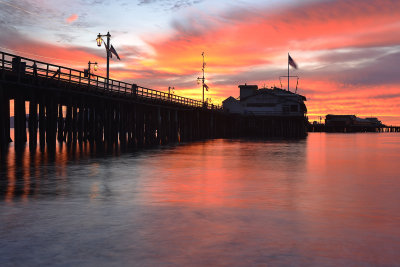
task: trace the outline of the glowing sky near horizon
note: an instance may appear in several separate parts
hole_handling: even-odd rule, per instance
[[[307,97],[308,114],[311,121],[327,114],[354,114],[362,117],[375,116],[388,124],[400,124],[400,72],[398,67],[400,60],[400,1],[381,0],[263,1],[160,0],[118,1],[96,0],[47,1],[43,0],[0,0],[0,50],[83,70],[89,60],[100,62],[100,75],[105,73],[105,50],[96,46],[95,39],[97,34],[111,32],[112,42],[122,60],[111,59],[111,77],[164,91],[170,86],[174,86],[176,94],[201,99],[201,86],[197,85],[196,78],[201,75],[201,52],[205,51],[207,66],[206,72],[207,82],[211,89],[206,94],[215,104],[230,96],[239,96],[238,85],[243,83],[271,86],[280,86],[279,75],[287,75],[287,53],[289,52],[300,68],[290,73],[300,76],[298,92]],[[285,78],[282,82],[283,89],[288,85]]]

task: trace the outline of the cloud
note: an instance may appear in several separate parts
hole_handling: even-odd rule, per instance
[[[376,95],[372,97],[375,99],[392,99],[397,98],[395,99],[400,99],[400,93],[395,93],[391,94],[386,94]]]
[[[202,2],[204,0],[140,0],[138,4],[139,5],[141,6],[146,5],[152,5],[156,4],[159,5],[165,9],[170,10],[176,10],[191,6]]]
[[[313,59],[317,62],[317,67],[311,67],[301,70],[302,76],[310,79],[329,80],[333,80],[339,83],[354,86],[382,85],[400,83],[400,77],[397,70],[400,59],[400,45],[393,47],[389,47],[365,49],[349,49],[344,52],[335,50],[331,51],[324,51],[323,54]]]
[[[89,48],[80,46],[51,44],[47,42],[34,40],[25,35],[21,34],[14,30],[0,25],[0,31],[9,38],[0,38],[0,49],[7,49],[10,53],[50,63],[63,65],[67,67],[79,67],[79,68],[89,60],[101,60],[104,56],[103,50]]]
[[[198,64],[198,55],[204,50],[215,68],[211,71],[230,71],[251,66],[265,65],[269,62],[274,63],[280,55],[286,54],[288,50],[309,51],[328,50],[344,48],[370,47],[395,45],[400,43],[400,37],[397,33],[400,29],[400,12],[400,2],[384,0],[380,1],[367,0],[361,3],[357,0],[345,1],[306,2],[306,4],[291,7],[271,9],[263,8],[246,9],[230,11],[218,17],[200,12],[190,13],[184,18],[175,19],[172,23],[175,33],[161,40],[155,38],[151,39],[144,37],[153,48],[156,53],[156,63],[159,67],[179,69],[186,68],[195,68]]]
[[[70,15],[67,19],[66,17],[66,22],[70,24],[71,23],[77,20],[78,19],[78,15],[77,14],[74,14]]]

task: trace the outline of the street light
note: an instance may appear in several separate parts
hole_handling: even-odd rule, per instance
[[[97,71],[98,69],[98,63],[96,62],[93,63],[89,61],[88,64],[88,66],[89,76],[91,72],[90,73],[91,67],[91,65],[94,65],[94,71]]]
[[[99,47],[101,47],[103,39],[101,38],[103,37],[107,37],[107,41],[105,42],[107,57],[107,88],[108,90],[109,82],[109,66],[110,48],[110,38],[111,36],[109,32],[105,35],[98,34],[96,40],[98,48]]]
[[[91,65],[94,65],[94,71],[97,71],[98,69],[98,63],[96,62],[90,62],[89,60],[88,65],[88,69],[85,69],[84,72],[84,77],[88,77],[89,81],[90,80],[91,70]]]

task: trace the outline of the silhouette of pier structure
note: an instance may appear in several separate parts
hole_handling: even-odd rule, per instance
[[[0,75],[0,145],[2,150],[6,149],[10,140],[10,100],[14,100],[14,140],[16,149],[23,147],[28,142],[27,137],[29,132],[29,148],[35,150],[38,145],[42,151],[46,145],[49,150],[55,150],[57,140],[69,144],[79,142],[89,142],[98,145],[111,147],[117,144],[138,148],[174,142],[184,142],[203,139],[222,137],[227,134],[227,115],[222,112],[219,106],[212,105],[196,100],[128,83],[90,74],[86,77],[83,71],[43,62],[3,52],[1,52]]]
[[[308,132],[340,132],[344,133],[361,132],[400,132],[400,126],[386,125],[382,123],[378,119],[373,117],[365,118],[360,118],[354,115],[336,115],[328,114],[326,116],[325,123],[321,123],[322,117],[320,117],[320,122],[315,121],[311,124],[308,125]]]

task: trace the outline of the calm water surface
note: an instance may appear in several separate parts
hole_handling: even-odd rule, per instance
[[[120,153],[116,155],[92,155],[80,151],[73,153],[64,147],[52,161],[45,154],[25,152],[21,157],[16,157],[11,146],[7,161],[2,163],[0,185],[0,266],[88,266],[266,266],[392,266],[400,264],[400,135],[395,133],[367,134],[330,134],[310,133],[307,139],[298,141],[270,141],[214,140],[131,153]]]

